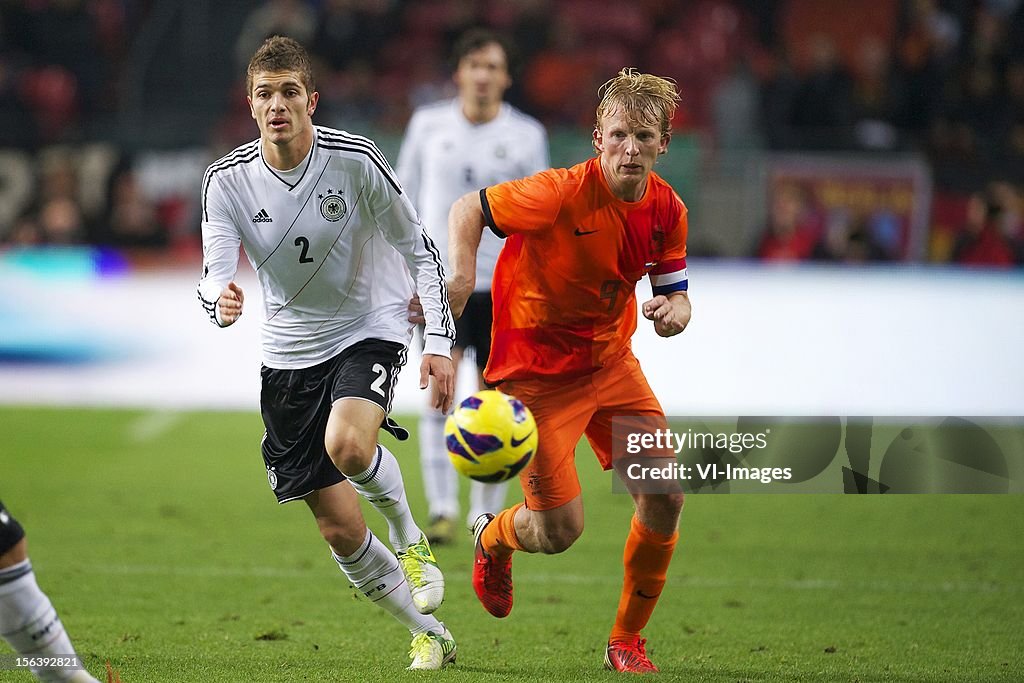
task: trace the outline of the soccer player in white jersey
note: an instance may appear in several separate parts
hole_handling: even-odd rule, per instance
[[[398,157],[397,173],[442,256],[447,256],[449,208],[465,192],[530,175],[549,167],[547,136],[542,124],[502,100],[511,83],[508,48],[500,35],[478,27],[465,32],[455,43],[452,59],[458,94],[455,98],[419,108],[411,118]],[[422,471],[431,521],[426,537],[433,543],[451,542],[459,509],[457,476],[447,457],[443,431],[446,414],[426,405],[420,421],[420,451]],[[482,373],[488,361],[491,335],[491,278],[503,241],[489,232],[482,240],[477,263],[476,287],[456,325],[457,333],[453,359],[456,371],[467,347],[474,350],[479,389],[485,388]],[[508,484],[470,483],[469,527],[478,516],[503,509]]]
[[[24,530],[0,501],[0,635],[21,655],[30,662],[29,669],[42,682],[98,683],[85,669],[60,666],[41,666],[50,663],[60,663],[77,655],[55,609],[47,596],[39,587],[28,556]]]
[[[305,500],[340,569],[367,598],[393,615],[413,634],[410,669],[438,669],[455,659],[455,642],[447,628],[431,614],[443,600],[444,581],[426,539],[410,512],[398,463],[389,450],[377,441],[381,427],[404,439],[409,435],[388,417],[398,371],[405,361],[412,330],[406,307],[416,292],[426,319],[425,349],[420,370],[420,388],[431,387],[434,405],[444,411],[452,404],[454,376],[450,353],[455,331],[446,296],[441,259],[386,159],[370,139],[313,125],[317,100],[308,54],[295,40],[275,35],[258,48],[247,69],[247,97],[261,136],[209,166],[202,185],[204,268],[197,292],[204,307],[217,326],[232,325],[243,312],[244,294],[235,280],[240,243],[258,276],[263,296],[261,409],[266,429],[261,448],[270,485],[279,502]],[[360,494],[385,517],[396,556],[367,529],[359,507]]]

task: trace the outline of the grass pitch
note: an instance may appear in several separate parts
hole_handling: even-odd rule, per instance
[[[278,507],[267,485],[258,449],[262,428],[258,415],[239,413],[168,413],[0,408],[0,497],[28,530],[30,553],[40,584],[53,600],[89,670],[98,675],[109,660],[126,683],[241,681],[387,681],[435,678],[447,681],[613,681],[621,676],[601,671],[603,647],[613,619],[621,580],[621,554],[632,502],[616,494],[584,445],[579,456],[587,527],[583,537],[569,552],[556,557],[515,556],[516,606],[509,619],[494,620],[477,604],[469,582],[473,546],[467,533],[455,546],[435,549],[448,580],[447,600],[439,612],[459,642],[458,662],[440,674],[405,672],[408,635],[396,621],[352,596],[301,502]],[[1021,628],[1024,623],[1024,496],[691,495],[668,585],[646,634],[662,681],[1024,681]],[[415,513],[425,518],[415,446],[388,441],[402,464]],[[0,680],[31,681],[27,672],[0,671]],[[367,519],[382,538],[387,536],[378,516],[367,509]]]

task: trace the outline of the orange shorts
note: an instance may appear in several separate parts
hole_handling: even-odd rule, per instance
[[[547,379],[507,381],[497,387],[503,392],[514,396],[524,402],[532,412],[538,425],[538,449],[529,467],[519,475],[528,510],[547,510],[561,506],[578,496],[581,489],[575,465],[575,449],[582,435],[586,436],[604,470],[612,468],[612,418],[619,416],[643,416],[664,417],[664,412],[648,383],[635,356],[627,349],[622,356],[590,375],[572,380]]]

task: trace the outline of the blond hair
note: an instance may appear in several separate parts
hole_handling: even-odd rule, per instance
[[[617,76],[604,83],[597,91],[601,99],[597,107],[595,129],[601,131],[601,119],[606,115],[621,111],[631,123],[646,126],[657,126],[662,135],[671,135],[671,121],[675,113],[677,104],[681,99],[674,80],[638,72],[634,67],[626,67],[621,70]]]

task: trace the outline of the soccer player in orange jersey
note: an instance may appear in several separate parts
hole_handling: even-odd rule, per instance
[[[494,315],[491,355],[484,374],[487,382],[523,400],[536,415],[540,443],[532,465],[520,476],[526,502],[477,520],[473,586],[484,607],[495,617],[505,617],[512,608],[511,559],[514,551],[561,553],[583,533],[583,509],[574,459],[576,442],[585,434],[606,471],[612,467],[612,417],[638,416],[664,420],[664,414],[631,351],[631,337],[637,326],[635,284],[647,274],[655,295],[641,306],[659,336],[670,337],[683,332],[690,319],[685,256],[688,211],[678,196],[652,169],[670,143],[670,123],[679,98],[674,82],[626,68],[603,86],[592,142],[598,156],[568,169],[554,169],[465,195],[454,204],[449,217],[451,274],[448,289],[452,311],[460,312],[474,287],[476,251],[485,226],[507,239],[496,266],[492,288]],[[662,493],[632,492],[636,506],[624,552],[625,580],[615,621],[606,650],[605,667],[619,671],[641,673],[658,671],[647,656],[641,634],[661,593],[676,542],[683,495],[679,490]]]

